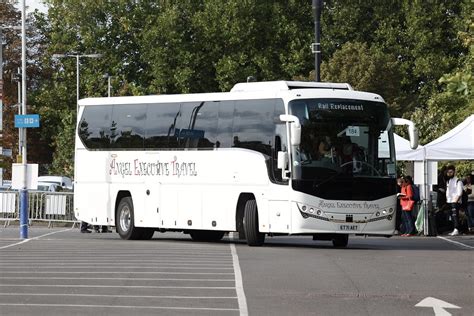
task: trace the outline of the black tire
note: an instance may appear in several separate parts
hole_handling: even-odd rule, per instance
[[[244,216],[244,223],[245,235],[247,242],[248,246],[261,246],[264,242],[265,238],[265,234],[259,232],[258,214],[257,205],[255,200],[248,200],[245,205]]]
[[[334,247],[343,248],[347,246],[348,244],[349,235],[347,234],[340,234],[342,235],[338,235],[332,239],[332,242]]]
[[[117,231],[121,238],[127,240],[135,240],[140,239],[142,231],[134,226],[134,219],[133,202],[131,197],[125,197],[120,200],[116,213],[116,223]]]
[[[220,231],[193,231],[189,233],[191,237],[194,241],[217,241],[221,240],[224,236],[226,232]]]

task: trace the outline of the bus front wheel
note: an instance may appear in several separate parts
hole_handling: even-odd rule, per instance
[[[246,239],[249,246],[260,246],[264,243],[265,235],[264,233],[260,233],[259,231],[258,214],[257,205],[255,200],[248,200],[245,205],[244,216],[244,227]]]
[[[140,239],[142,233],[134,225],[134,217],[133,202],[131,197],[123,197],[120,201],[118,206],[117,211],[116,221],[118,221],[117,226],[117,231],[121,238],[127,240],[131,240]]]

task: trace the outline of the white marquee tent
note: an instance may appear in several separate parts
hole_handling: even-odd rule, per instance
[[[415,161],[415,182],[421,185],[421,193],[423,197],[425,209],[427,213],[427,201],[429,189],[429,185],[435,184],[437,166],[436,161],[447,161],[474,160],[474,114],[468,117],[460,124],[445,134],[429,143],[424,146],[419,146],[416,150],[412,150],[409,145],[409,141],[395,134],[395,146],[397,159],[403,161]],[[425,227],[427,227],[427,216],[425,216]],[[428,234],[427,229],[424,234]],[[416,172],[417,168],[419,172]]]
[[[439,161],[474,160],[474,114],[466,119],[460,124],[445,134],[429,143],[424,146],[419,146],[416,150],[412,150],[409,145],[409,141],[395,134],[395,146],[397,159],[403,161],[422,161],[426,160]]]
[[[424,155],[423,146],[419,145],[417,149],[411,149],[409,141],[395,133],[394,134],[394,140],[395,144],[396,156],[397,160],[402,161],[424,161]]]
[[[474,114],[468,117],[460,124],[445,134],[426,145],[425,146],[425,160],[474,160]]]

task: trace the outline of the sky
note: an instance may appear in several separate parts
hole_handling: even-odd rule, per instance
[[[37,9],[42,12],[46,13],[47,9],[42,0],[27,0],[25,1],[27,8],[27,12],[31,12]],[[22,0],[18,0],[18,5],[17,3],[16,7],[21,10],[21,6]]]

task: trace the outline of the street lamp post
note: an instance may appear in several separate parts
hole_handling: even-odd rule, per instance
[[[21,134],[22,140],[22,168],[23,172],[22,185],[20,191],[20,238],[24,239],[28,239],[28,202],[27,179],[27,141],[26,128],[21,128],[22,132]],[[26,71],[26,9],[25,0],[23,0],[22,3],[21,18],[22,50],[22,79],[22,88],[21,113],[25,116],[27,112],[26,103]]]
[[[110,75],[110,74],[107,73],[103,75],[103,78],[108,80],[108,96],[110,99],[111,95],[111,78],[115,77]]]
[[[76,100],[78,103],[80,95],[79,89],[80,79],[80,67],[79,69],[80,63],[80,58],[84,57],[87,58],[98,58],[102,57],[102,54],[83,54],[71,53],[68,53],[64,54],[53,54],[53,58],[76,57]]]

